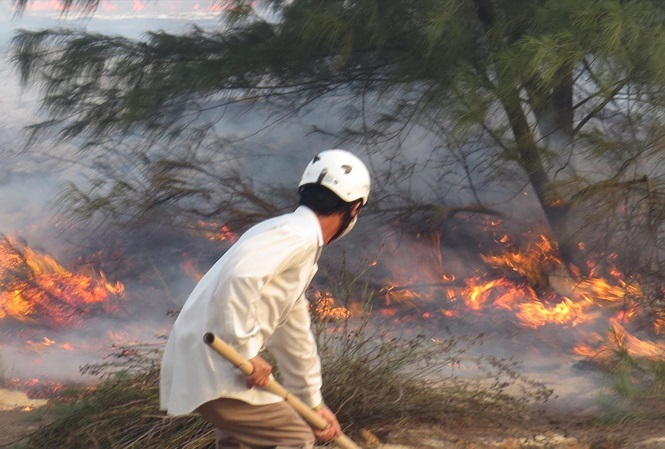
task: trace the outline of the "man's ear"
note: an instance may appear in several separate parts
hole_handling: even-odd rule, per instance
[[[361,201],[358,201],[353,205],[351,210],[352,214],[356,214],[360,208],[361,206]]]

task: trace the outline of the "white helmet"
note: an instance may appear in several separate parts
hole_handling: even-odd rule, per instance
[[[299,188],[309,184],[316,184],[326,187],[346,202],[351,202],[361,199],[363,207],[367,202],[370,190],[370,174],[363,162],[355,155],[345,150],[337,149],[330,149],[316,155],[306,168],[299,184]]]

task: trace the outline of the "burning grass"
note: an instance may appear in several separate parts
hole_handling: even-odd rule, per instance
[[[599,397],[601,412],[600,419],[607,421],[613,421],[640,418],[662,418],[665,414],[665,343],[657,343],[642,341],[631,334],[615,319],[605,336],[599,336],[594,345],[582,345],[575,349],[586,358],[587,362],[605,374],[606,389]]]
[[[70,327],[79,325],[83,318],[90,315],[98,315],[119,312],[119,300],[124,296],[124,287],[120,282],[110,283],[102,272],[97,275],[73,272],[65,268],[50,256],[38,252],[7,237],[0,236],[0,319],[10,319],[20,323],[56,327]]]
[[[490,414],[498,412],[513,414],[524,412],[530,404],[546,401],[552,393],[547,387],[520,374],[513,363],[493,357],[469,355],[470,350],[482,342],[481,336],[442,339],[428,336],[425,328],[418,329],[411,326],[397,327],[394,323],[370,318],[369,309],[356,305],[352,318],[339,318],[340,310],[349,310],[345,307],[332,307],[330,293],[318,296],[325,300],[324,312],[333,311],[328,315],[321,315],[322,309],[313,308],[314,325],[323,365],[324,381],[324,397],[341,421],[352,430],[390,428],[404,422],[440,422],[451,415]]]
[[[320,314],[325,308],[313,312],[324,370],[324,396],[351,436],[365,429],[377,431],[409,421],[440,422],[447,415],[458,413],[490,413],[522,410],[528,403],[546,399],[551,392],[543,386],[525,379],[514,371],[509,364],[496,360],[467,357],[464,350],[474,343],[457,340],[436,341],[419,334],[415,335],[384,328],[365,314],[356,319]],[[170,418],[158,410],[158,386],[160,346],[119,347],[110,360],[82,367],[83,372],[99,376],[102,380],[94,391],[78,392],[63,396],[49,407],[58,416],[53,423],[30,436],[21,448],[66,447],[70,449],[85,449],[114,447],[146,449],[172,447],[194,449],[213,448],[214,436],[211,428],[196,416]],[[456,368],[469,363],[478,367],[476,379],[464,380],[453,375]],[[338,309],[328,300],[325,307]]]
[[[474,337],[434,338],[428,334],[425,314],[410,313],[412,320],[381,321],[387,307],[373,314],[369,306],[378,296],[357,286],[366,273],[349,274],[344,264],[342,270],[331,275],[331,292],[314,292],[316,302],[311,310],[324,369],[324,396],[351,436],[366,429],[380,433],[406,422],[441,422],[453,416],[485,415],[524,416],[530,406],[547,400],[552,393],[547,387],[520,374],[518,366],[513,362],[488,356],[471,355],[482,339]],[[102,381],[95,390],[66,395],[54,404],[59,416],[54,423],[26,440],[25,449],[48,447],[87,448],[113,447],[134,448],[211,448],[215,439],[209,427],[196,416],[168,418],[158,408],[159,347],[136,347],[122,346],[105,362],[84,367],[84,373],[100,376]],[[630,318],[626,311],[645,295],[636,283],[606,282],[601,278],[577,279],[572,288],[560,288],[572,294],[569,298],[555,292],[537,293],[528,283],[520,283],[508,276],[497,279],[469,278],[455,285],[452,278],[437,277],[426,285],[436,286],[438,293],[428,300],[437,306],[426,312],[444,321],[461,313],[511,312],[510,326],[528,328],[533,336],[547,326],[581,329],[582,325],[604,316],[596,311],[606,303],[614,305],[613,315]],[[592,352],[576,354],[593,361],[594,367],[607,374],[612,387],[608,396],[626,405],[643,405],[642,409],[661,410],[665,401],[665,370],[662,347],[642,347],[643,342],[619,332],[618,324],[608,336],[599,338]],[[534,245],[537,263],[528,263],[517,253],[511,253],[507,263],[492,259],[496,270],[516,272],[515,278],[528,278],[529,270],[553,261],[539,253],[550,251],[550,246]],[[393,289],[383,295],[405,309],[394,296],[396,291],[406,298],[407,289]],[[425,300],[415,293],[407,301]],[[652,328],[660,335],[661,325]]]

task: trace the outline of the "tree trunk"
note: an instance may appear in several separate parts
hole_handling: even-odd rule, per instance
[[[570,209],[565,200],[549,187],[551,180],[543,163],[541,150],[539,149],[521,104],[518,88],[509,81],[500,79],[497,91],[506,93],[499,96],[507,115],[516,143],[516,160],[524,170],[543,210],[545,218],[558,245],[561,259],[569,272],[571,265],[575,265],[583,275],[587,273],[586,259],[575,241],[571,240],[571,235],[569,231]],[[541,133],[547,136],[549,141],[558,141],[558,145],[568,146],[572,141],[573,133],[573,70],[561,69],[561,82],[553,90],[549,98],[543,103],[548,106],[535,113],[541,115],[539,123]],[[493,0],[474,0],[477,18],[489,34],[497,21]],[[503,40],[490,38],[488,33],[488,40],[497,52],[504,44]]]
[[[506,93],[502,100],[516,143],[516,160],[524,170],[528,178],[537,198],[540,203],[554,239],[558,245],[561,259],[570,271],[570,265],[576,266],[583,275],[587,273],[586,259],[577,242],[573,240],[569,228],[569,223],[571,216],[571,210],[566,201],[554,189],[550,188],[551,179],[546,170],[542,158],[542,153],[539,148],[522,107],[518,92],[516,88],[501,90]],[[572,130],[572,118],[570,124]]]

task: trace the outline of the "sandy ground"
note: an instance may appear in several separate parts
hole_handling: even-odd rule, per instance
[[[39,399],[31,399],[23,392],[4,389],[0,389],[0,412],[16,410],[17,409],[25,409],[25,411],[45,405],[48,401]]]
[[[665,420],[647,420],[640,422],[628,422],[612,425],[597,425],[587,417],[580,419],[565,414],[557,416],[541,416],[535,419],[513,420],[509,422],[498,417],[479,420],[468,418],[436,426],[426,425],[409,426],[397,429],[387,429],[386,436],[379,433],[368,436],[362,435],[358,440],[364,448],[399,449],[565,449],[665,449]]]
[[[39,426],[45,422],[42,417],[37,418],[37,416],[34,412],[42,406],[46,404],[46,400],[31,399],[23,392],[0,389],[0,448],[5,447],[11,447],[15,441],[39,428]]]

